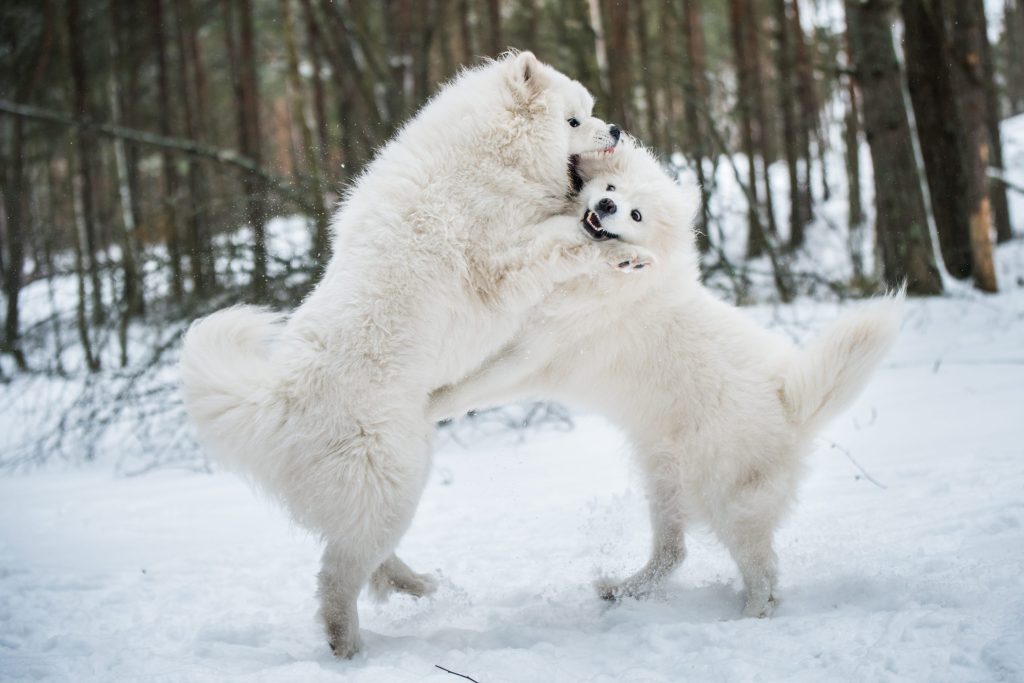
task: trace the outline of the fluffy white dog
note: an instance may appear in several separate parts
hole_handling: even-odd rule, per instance
[[[250,306],[227,309],[195,323],[185,339],[181,367],[185,405],[205,449],[281,500],[299,523],[321,534],[327,542],[318,579],[321,611],[331,646],[339,656],[349,657],[360,648],[356,598],[371,577],[378,591],[399,590],[421,596],[434,588],[430,578],[414,573],[392,553],[413,517],[429,467],[432,424],[426,412],[430,392],[464,376],[509,340],[531,309],[560,282],[608,263],[627,270],[650,262],[642,248],[621,242],[597,245],[579,229],[579,216],[566,216],[571,157],[609,154],[620,132],[591,115],[593,99],[581,85],[523,52],[463,73],[422,109],[379,154],[347,196],[333,220],[333,257],[316,289],[287,320]]]
[[[804,349],[753,323],[739,310],[720,301],[700,285],[690,223],[700,200],[697,188],[676,186],[649,153],[625,140],[613,159],[600,165],[582,192],[586,207],[583,224],[593,240],[614,240],[650,248],[660,265],[645,277],[615,278],[598,271],[563,285],[543,303],[509,345],[459,384],[439,390],[432,399],[432,414],[438,418],[527,398],[551,398],[585,406],[605,414],[630,434],[646,481],[653,529],[653,552],[645,567],[622,582],[599,581],[599,591],[605,599],[645,595],[684,560],[684,530],[691,521],[706,521],[737,562],[746,586],[745,615],[763,617],[772,612],[777,573],[772,534],[793,499],[804,456],[817,429],[850,402],[874,370],[897,333],[902,315],[902,295],[881,299],[842,317]]]

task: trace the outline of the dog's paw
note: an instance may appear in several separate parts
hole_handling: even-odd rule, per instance
[[[620,587],[617,582],[607,578],[601,578],[594,581],[594,586],[600,598],[608,602],[616,602],[621,599],[621,595],[619,591]]]
[[[438,581],[434,576],[427,574],[416,574],[402,582],[395,585],[395,591],[410,595],[417,598],[426,597],[435,593],[438,587]]]
[[[610,247],[605,254],[605,262],[620,271],[629,273],[641,270],[654,264],[655,260],[653,254],[645,249],[632,245],[622,244]]]
[[[762,619],[771,617],[777,604],[776,600],[773,596],[769,596],[767,600],[761,599],[748,598],[742,613],[744,618],[757,618]]]
[[[363,649],[362,641],[357,626],[354,630],[337,623],[327,623],[327,633],[328,643],[333,654],[337,657],[343,659],[350,659]]]
[[[429,596],[436,591],[438,584],[437,580],[433,575],[416,573],[403,563],[391,562],[382,565],[371,576],[369,584],[370,593],[376,602],[385,602],[391,594],[396,593],[406,594],[418,598]]]
[[[648,597],[650,593],[650,586],[632,581],[628,579],[620,582],[606,577],[602,577],[594,581],[594,586],[600,598],[608,602],[618,602],[626,598],[641,599]]]

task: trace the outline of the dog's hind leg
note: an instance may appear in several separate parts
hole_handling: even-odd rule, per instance
[[[375,560],[372,556],[367,557],[365,552],[361,553],[348,543],[329,540],[322,557],[321,569],[318,575],[318,595],[321,603],[320,616],[324,623],[330,647],[337,657],[350,658],[362,648],[356,602],[360,591],[371,571]]]
[[[595,583],[598,593],[605,600],[613,601],[626,597],[643,598],[660,585],[685,559],[685,545],[684,541],[685,521],[682,505],[682,481],[674,471],[664,472],[657,465],[663,459],[652,459],[644,462],[647,479],[648,497],[653,539],[651,556],[643,568],[620,583],[602,578]]]
[[[746,597],[743,613],[745,617],[765,618],[771,615],[776,604],[775,593],[777,582],[777,557],[773,547],[773,538],[777,517],[772,511],[759,510],[754,506],[745,505],[741,499],[731,503],[736,509],[745,510],[742,514],[728,516],[727,520],[719,520],[713,525],[718,536],[726,546],[740,570],[744,582]]]
[[[393,551],[410,524],[420,498],[429,466],[429,453],[426,432],[409,431],[409,425],[393,423],[382,427],[376,433],[356,436],[338,458],[346,463],[344,470],[344,489],[337,492],[338,507],[324,517],[331,530],[323,556],[318,582],[321,613],[330,646],[337,656],[349,659],[361,648],[356,604],[359,593],[383,562],[396,571],[405,565],[393,557]]]
[[[418,598],[433,594],[437,587],[437,580],[429,574],[421,574],[414,571],[403,561],[392,553],[373,573],[370,579],[370,592],[377,601],[382,602],[387,599],[390,594],[396,592],[408,594]]]

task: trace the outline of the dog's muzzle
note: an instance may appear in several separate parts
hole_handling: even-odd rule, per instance
[[[610,239],[619,239],[620,236],[604,229],[599,216],[596,212],[588,209],[585,213],[581,222],[583,228],[590,238],[596,241],[602,241]]]

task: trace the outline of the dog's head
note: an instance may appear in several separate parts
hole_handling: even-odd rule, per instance
[[[616,239],[646,247],[659,256],[684,254],[692,258],[694,254],[692,223],[700,204],[700,189],[691,183],[679,184],[669,176],[653,154],[630,136],[623,136],[616,154],[604,157],[581,160],[579,168],[584,184],[580,193],[581,207],[581,227],[591,239],[598,241]]]
[[[545,128],[542,134],[534,133],[536,143],[546,145],[564,155],[569,162],[570,182],[573,191],[578,191],[581,184],[576,170],[577,164],[613,154],[621,135],[619,127],[593,116],[594,98],[584,86],[550,66],[539,61],[532,52],[507,53],[500,62],[505,72],[506,85],[512,97],[512,102],[520,114],[524,113]]]

